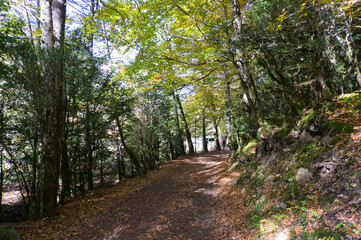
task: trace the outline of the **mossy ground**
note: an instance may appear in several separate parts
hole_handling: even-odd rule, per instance
[[[306,111],[298,124],[299,130],[303,130],[311,124],[317,124],[321,132],[319,136],[314,136],[312,141],[295,140],[291,145],[284,145],[283,155],[270,166],[262,166],[254,153],[251,162],[246,165],[241,163],[238,170],[242,173],[238,183],[245,193],[244,206],[249,210],[245,213],[250,228],[258,231],[255,238],[262,239],[271,239],[285,233],[291,239],[361,239],[361,214],[356,210],[361,206],[347,205],[353,199],[361,199],[360,190],[361,177],[361,92],[351,94],[340,97],[316,109],[310,109]],[[327,161],[326,157],[332,155],[338,162],[337,172],[341,177],[331,180],[328,185],[323,183],[313,170],[314,176],[310,181],[296,182],[295,175],[300,167],[306,168],[312,171],[312,167],[316,162]],[[277,138],[281,140],[286,138],[290,130],[276,130]],[[332,138],[327,144],[323,144],[321,140],[326,133]],[[332,216],[326,214],[344,205],[347,206]],[[243,154],[250,154],[246,150]]]

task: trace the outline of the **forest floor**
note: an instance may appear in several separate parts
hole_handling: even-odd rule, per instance
[[[104,189],[98,189],[80,198],[73,200],[61,207],[59,216],[21,224],[17,227],[23,239],[128,239],[213,239],[245,239],[252,234],[247,232],[247,224],[241,216],[242,210],[242,204],[237,202],[242,200],[240,188],[232,185],[233,181],[239,177],[239,172],[229,172],[229,165],[226,161],[230,152],[226,151],[213,152],[182,157],[176,160],[166,162],[160,165],[160,169],[149,173],[146,177],[129,179],[115,186]]]

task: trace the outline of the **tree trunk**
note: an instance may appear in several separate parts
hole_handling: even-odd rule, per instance
[[[3,150],[1,147],[0,154],[0,171],[1,169],[0,176],[0,219],[1,223],[3,219],[3,210],[2,203],[3,187],[4,178],[3,165]]]
[[[236,70],[237,70],[237,74],[239,77],[241,87],[245,95],[246,99],[245,103],[249,108],[251,112],[251,115],[258,124],[259,126],[259,120],[254,102],[251,97],[249,86],[248,87],[247,82],[249,82],[248,78],[247,67],[245,63],[239,60],[234,59],[233,62],[233,64]]]
[[[179,119],[178,114],[178,109],[176,105],[174,107],[174,112],[175,120],[177,131],[177,138],[178,144],[179,154],[181,155],[185,155],[185,149],[183,141],[182,133],[180,127]]]
[[[124,138],[122,126],[121,127],[120,121],[118,117],[116,117],[116,125],[117,123],[120,139],[122,143],[123,147],[125,151],[129,157],[131,161],[134,165],[138,174],[143,175],[144,173],[144,172],[140,164],[138,159],[131,149],[130,149],[126,143]]]
[[[120,154],[121,160],[121,167],[123,176],[126,177],[126,168],[124,155],[121,151],[121,156]]]
[[[215,120],[213,120],[213,124],[215,131],[215,135],[214,133],[216,145],[216,150],[221,150],[221,147],[219,139],[218,126],[217,121]]]
[[[85,122],[86,120],[85,127],[85,142],[86,148],[85,146],[86,154],[87,172],[87,176],[88,190],[93,190],[94,188],[93,175],[93,153],[92,142],[90,121],[91,121],[89,106],[89,101],[86,101],[86,111]]]
[[[79,156],[77,157],[78,161],[79,181],[79,187],[80,195],[82,196],[84,195],[86,191],[85,190],[85,182],[86,182],[85,178],[85,174],[84,167],[81,160],[82,159],[81,156]],[[80,150],[79,151],[80,153]]]
[[[231,125],[232,127],[231,116],[231,106],[230,89],[230,82],[228,74],[228,71],[225,72],[226,88],[226,109],[227,107],[226,114],[226,127],[228,142],[229,142],[232,137],[232,130]]]
[[[121,147],[118,139],[116,140],[117,152],[117,169],[118,177],[119,181],[121,181],[125,175],[125,174],[124,157],[121,151]]]
[[[183,120],[186,133],[187,140],[188,144],[189,152],[190,154],[194,154],[194,149],[192,141],[190,132],[188,126],[185,116],[180,99],[178,94],[176,90],[174,93],[174,98],[176,101],[178,105],[180,112],[182,120]]]
[[[203,148],[203,152],[208,152],[208,144],[206,136],[206,121],[204,111],[203,109],[202,114],[202,140]]]
[[[52,0],[41,0],[40,3],[41,8],[40,15],[42,30],[41,41],[41,45],[45,52],[44,73],[44,91],[49,102],[48,106],[45,109],[45,117],[43,139],[43,156],[41,164],[41,180],[41,216],[55,216],[57,213],[57,194],[59,186],[58,180],[59,176],[60,161],[62,142],[63,120],[62,112],[63,108],[63,53],[64,41],[65,19],[65,0],[58,0],[53,2]]]
[[[168,157],[171,161],[172,160],[176,159],[176,157],[174,153],[174,149],[170,133],[168,132],[167,140],[168,142]]]
[[[100,169],[99,167],[100,173],[100,187],[104,187],[105,186],[104,182],[104,178],[103,165],[103,159],[101,156],[100,165]]]
[[[343,14],[346,26],[346,34],[345,43],[346,47],[345,51],[349,61],[354,71],[355,76],[357,81],[359,85],[360,88],[361,86],[361,72],[359,67],[359,63],[357,58],[358,56],[357,48],[354,41],[353,37],[352,26],[352,18],[350,18],[350,20],[347,19],[346,14],[344,11]]]
[[[151,162],[150,161],[150,158],[145,149],[146,149],[144,142],[144,140],[143,131],[141,127],[140,130],[140,161],[142,164],[143,165],[143,169],[146,171],[147,168],[149,167],[147,163]]]
[[[61,169],[62,189],[60,199],[60,204],[64,204],[65,199],[71,196],[71,174],[69,161],[68,150],[67,141],[68,133],[68,129],[65,123],[62,148],[61,165]],[[66,123],[69,121],[65,119],[64,122]]]
[[[325,100],[330,99],[331,94],[329,88],[324,79],[322,75],[319,75],[318,80],[319,83],[321,87],[321,99]]]
[[[194,130],[195,128],[194,132],[195,144],[194,148],[194,152],[197,153],[197,118],[195,118],[194,123]]]
[[[35,130],[33,148],[32,166],[31,185],[30,207],[29,216],[30,219],[36,219],[38,216],[38,207],[37,194],[37,190],[36,186],[37,184],[38,158],[38,151],[37,153],[38,145],[38,120],[36,123]]]

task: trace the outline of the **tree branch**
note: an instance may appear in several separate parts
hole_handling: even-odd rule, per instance
[[[107,4],[102,0],[99,1],[106,7],[114,11],[119,14],[123,21],[124,23],[125,21],[125,19],[122,13],[113,7]]]
[[[207,62],[196,63],[188,62],[180,60],[165,56],[166,57],[161,57],[155,56],[155,58],[163,60],[172,61],[188,65],[197,66],[199,66],[207,64]]]

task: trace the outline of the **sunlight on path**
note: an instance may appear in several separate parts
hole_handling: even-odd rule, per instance
[[[129,179],[113,187],[96,190],[63,206],[60,215],[54,218],[44,219],[40,222],[32,223],[41,226],[36,230],[25,230],[21,233],[25,239],[102,239],[107,240],[124,239],[128,240],[135,239],[155,239],[159,240],[168,239],[241,239],[242,222],[237,214],[238,209],[232,208],[241,206],[233,203],[240,195],[239,187],[233,187],[231,183],[238,177],[239,173],[229,171],[229,165],[225,161],[228,157],[229,152],[223,151],[184,157],[178,160],[168,161],[162,164],[158,170],[149,173],[143,178],[137,178]]]

